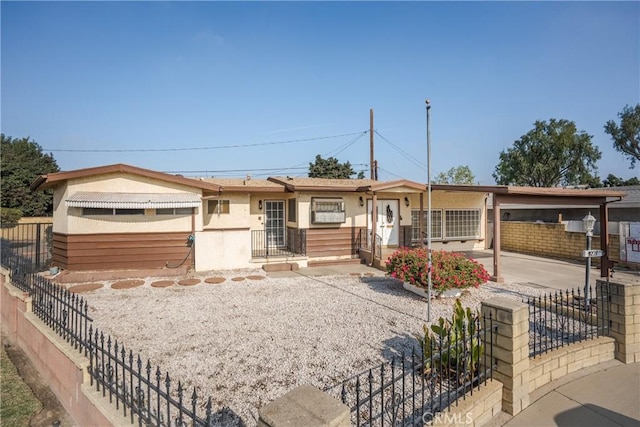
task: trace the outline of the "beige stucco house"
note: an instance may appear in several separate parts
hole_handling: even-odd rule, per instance
[[[426,235],[426,185],[405,180],[387,182],[353,179],[338,180],[311,178],[272,177],[265,179],[188,178],[122,164],[111,165],[43,175],[33,183],[32,190],[54,189],[53,233],[54,237],[53,259],[58,266],[70,270],[101,270],[172,267],[183,264],[200,271],[219,269],[258,267],[271,263],[294,262],[301,266],[364,260],[381,262],[382,249],[421,245]],[[432,239],[434,249],[461,250],[485,249],[486,244],[486,192],[456,192],[454,187],[441,186],[432,190]],[[372,216],[372,206],[376,206],[376,214]]]

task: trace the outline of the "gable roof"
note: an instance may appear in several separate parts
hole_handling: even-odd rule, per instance
[[[366,191],[375,181],[368,179],[334,179],[318,178],[296,177],[269,177],[268,180],[283,186],[289,191],[323,191],[346,192],[351,192]]]
[[[30,186],[31,190],[43,190],[52,188],[68,180],[108,174],[128,174],[145,177],[201,189],[219,192],[221,188],[218,184],[204,182],[190,178],[186,178],[180,175],[173,175],[133,166],[125,164],[113,164],[111,165],[103,166],[73,170],[74,171],[58,172],[39,176]]]
[[[280,184],[267,180],[269,179],[241,178],[194,178],[201,181],[218,185],[221,187],[221,191],[226,192],[244,192],[248,191],[255,192],[285,192],[285,188]]]

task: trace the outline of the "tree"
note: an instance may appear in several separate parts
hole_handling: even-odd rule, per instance
[[[614,187],[627,186],[640,185],[640,180],[636,177],[631,178],[627,180],[625,180],[612,174],[609,174],[606,179],[602,181],[603,186],[608,187]]]
[[[440,172],[436,177],[434,183],[437,184],[446,184],[471,185],[475,183],[475,177],[470,168],[466,165],[461,165],[459,166],[453,167],[446,172]]]
[[[498,184],[540,187],[552,187],[560,185],[574,185],[587,184],[594,181],[597,170],[596,162],[601,158],[601,152],[591,142],[592,137],[583,131],[578,132],[575,125],[572,121],[551,119],[548,121],[535,121],[533,129],[514,142],[513,147],[501,152],[499,162],[495,169],[493,176]]]
[[[331,157],[324,159],[318,154],[315,159],[315,163],[309,163],[309,171],[308,176],[312,178],[348,179],[356,173],[349,162],[342,164],[335,158]],[[364,174],[361,170],[358,174],[357,178],[360,179],[364,178]]]
[[[52,154],[45,154],[37,143],[28,138],[13,139],[0,133],[1,147],[0,157],[1,179],[1,200],[0,205],[5,208],[20,209],[25,217],[51,215],[53,211],[53,194],[51,190],[34,192],[30,190],[30,185],[39,175],[56,172],[60,170]]]
[[[613,141],[613,145],[616,150],[627,156],[631,163],[630,168],[634,169],[636,161],[640,160],[640,104],[637,104],[635,107],[625,106],[618,116],[621,120],[620,125],[616,124],[613,120],[608,121],[604,127],[606,133],[610,135]]]

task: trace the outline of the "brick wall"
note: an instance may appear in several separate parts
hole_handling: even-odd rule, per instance
[[[584,233],[570,232],[565,231],[565,225],[561,223],[542,223],[503,221],[501,225],[501,250],[541,256],[583,261],[581,254],[586,247],[586,237]],[[609,254],[610,260],[620,262],[620,237],[616,234],[610,234],[610,243]],[[592,249],[600,249],[600,237],[595,235],[592,241]]]

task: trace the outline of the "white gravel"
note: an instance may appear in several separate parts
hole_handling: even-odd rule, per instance
[[[403,289],[401,283],[380,273],[375,277],[341,276],[274,278],[236,282],[228,280],[221,284],[202,284],[186,287],[176,285],[166,288],[152,288],[150,279],[141,287],[124,290],[112,290],[107,281],[104,288],[84,294],[96,327],[140,355],[170,374],[176,385],[180,379],[191,394],[194,385],[200,396],[212,396],[216,411],[224,406],[239,416],[245,425],[255,425],[259,408],[300,384],[310,383],[323,388],[384,361],[402,351],[410,351],[416,344],[414,334],[419,333],[426,322],[427,305],[425,300]],[[481,301],[496,295],[520,299],[524,295],[537,295],[541,290],[524,286],[489,283],[464,293],[461,299],[464,307],[479,308]],[[454,299],[432,301],[432,320],[451,316]],[[200,277],[220,276],[230,277],[265,274],[260,269],[209,273]]]

